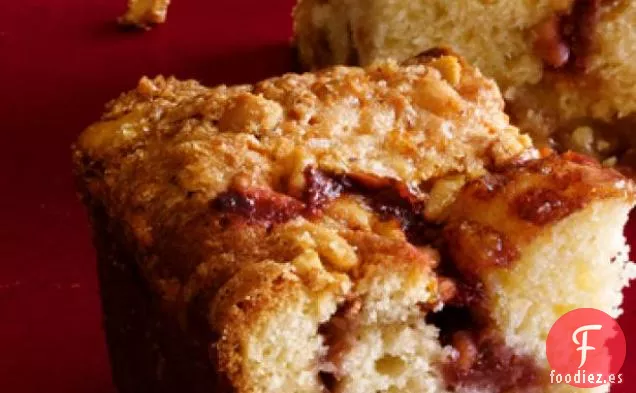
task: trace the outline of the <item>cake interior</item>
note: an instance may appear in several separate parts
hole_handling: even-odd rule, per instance
[[[622,231],[631,207],[621,198],[596,201],[550,225],[545,226],[517,251],[513,261],[501,268],[481,270],[464,269],[457,266],[444,234],[445,224],[428,220],[416,212],[421,208],[400,183],[387,180],[320,174],[320,180],[331,185],[317,188],[331,191],[328,196],[313,195],[314,200],[322,200],[321,214],[307,219],[334,228],[347,242],[339,245],[354,248],[360,267],[346,272],[350,279],[342,278],[338,296],[307,296],[307,288],[294,308],[282,307],[264,327],[254,331],[253,344],[247,345],[253,372],[262,374],[261,390],[273,392],[293,385],[296,392],[507,392],[513,389],[517,392],[558,391],[564,387],[548,386],[545,341],[550,327],[559,316],[577,307],[596,307],[618,317],[623,296],[614,289],[626,286],[635,273],[627,259],[627,247]],[[316,274],[313,270],[332,271],[328,257],[309,250],[291,261],[301,281]],[[348,255],[334,240],[333,256]],[[606,385],[594,391],[607,391]],[[296,334],[288,335],[291,327]]]

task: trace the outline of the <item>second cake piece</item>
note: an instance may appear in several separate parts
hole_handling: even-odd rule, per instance
[[[508,103],[507,111],[512,117],[513,123],[532,135],[535,143],[554,146],[561,150],[572,149],[607,160],[607,166],[615,163],[636,165],[636,34],[636,1],[568,0],[488,0],[441,1],[419,0],[300,0],[295,11],[296,40],[303,64],[310,69],[333,64],[369,64],[379,59],[392,58],[403,60],[435,47],[446,46],[460,54],[499,84]]]

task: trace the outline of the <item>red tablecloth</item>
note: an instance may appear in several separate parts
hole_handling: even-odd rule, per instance
[[[113,22],[124,10],[125,0],[5,0],[0,7],[0,130],[1,134],[0,173],[0,392],[95,393],[113,393],[100,323],[99,301],[93,254],[85,215],[75,196],[70,171],[70,145],[81,130],[100,115],[104,103],[122,91],[132,88],[140,76],[162,74],[198,79],[207,84],[247,82],[290,70],[293,60],[288,44],[291,33],[290,13],[293,0],[176,0],[171,7],[167,24],[148,32],[122,32]],[[623,369],[626,381],[616,392],[632,392],[636,390],[636,310],[636,291],[632,291],[631,304],[621,321],[628,338],[628,361]]]

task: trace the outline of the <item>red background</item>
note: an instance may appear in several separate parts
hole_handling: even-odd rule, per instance
[[[63,393],[113,393],[100,323],[99,301],[93,254],[86,217],[74,194],[70,162],[70,145],[85,126],[98,118],[105,102],[135,85],[140,76],[162,74],[198,79],[207,84],[248,82],[290,70],[294,62],[290,48],[292,0],[175,0],[170,9],[168,23],[148,32],[121,31],[113,22],[124,10],[126,0],[3,0],[0,9],[0,217],[0,391],[13,393],[32,392]],[[626,375],[626,384],[615,388],[615,392],[636,392],[636,312],[636,290],[632,290],[626,313],[621,320],[628,342],[627,362],[622,370]],[[636,225],[632,225],[629,230],[636,236]]]

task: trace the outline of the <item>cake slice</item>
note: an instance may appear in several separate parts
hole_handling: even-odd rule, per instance
[[[636,134],[632,131],[636,125],[636,46],[636,1],[572,0],[511,1],[497,0],[436,1],[424,0],[300,0],[294,13],[297,44],[302,62],[308,69],[333,64],[369,64],[376,60],[390,57],[403,60],[435,47],[446,46],[463,56],[499,84],[507,101],[507,111],[512,117],[513,123],[532,136],[536,144],[554,146],[562,151],[572,149],[607,160],[606,164],[636,164]]]
[[[106,331],[114,378],[120,392],[356,393],[531,392],[571,391],[568,386],[548,385],[544,338],[555,318],[576,307],[598,307],[616,317],[621,311],[621,291],[633,275],[622,230],[634,200],[634,185],[620,174],[580,155],[538,153],[528,138],[509,124],[496,85],[454,56],[419,57],[401,65],[390,59],[366,68],[336,67],[301,75],[289,74],[252,85],[207,88],[193,81],[160,78],[141,80],[137,88],[110,103],[103,119],[83,131],[73,151],[80,194],[89,211],[95,235]]]

